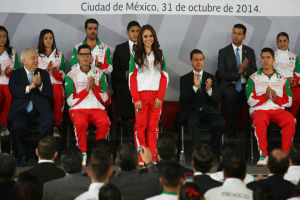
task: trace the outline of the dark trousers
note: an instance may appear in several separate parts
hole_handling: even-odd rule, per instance
[[[20,115],[11,122],[12,135],[13,135],[19,156],[22,156],[26,154],[25,143],[25,128],[30,124],[33,122],[37,125],[39,133],[41,138],[52,134],[52,130],[54,121],[53,119],[49,118],[49,115],[42,114],[40,113],[35,109],[28,113],[26,110]]]
[[[237,92],[235,89],[235,84],[231,84],[230,86],[223,89],[223,98],[226,108],[227,115],[228,119],[230,132],[235,133],[236,120],[236,116],[237,108],[239,105],[245,105],[247,104],[245,90],[245,84],[242,85],[242,90],[241,92]]]
[[[211,132],[211,139],[210,143],[212,147],[215,151],[217,151],[220,145],[221,136],[223,129],[225,125],[225,122],[221,115],[216,111],[211,109],[209,112],[201,111],[194,112],[190,114],[187,120],[188,130],[192,137],[194,145],[198,145],[201,144],[201,139],[200,126],[201,122],[207,122],[209,125]]]

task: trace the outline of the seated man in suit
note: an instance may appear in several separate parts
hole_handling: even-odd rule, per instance
[[[62,167],[66,175],[65,177],[59,178],[45,183],[43,193],[44,200],[64,200],[73,199],[82,193],[88,190],[89,186],[91,182],[88,177],[81,174],[83,168],[82,165],[82,158],[81,151],[77,148],[67,148],[62,154],[61,159]]]
[[[138,153],[134,145],[135,144],[124,144],[119,147],[117,153],[116,163],[120,167],[121,171],[115,174],[115,176],[111,178],[109,182],[114,185],[118,187],[124,198],[124,200],[142,200],[149,197],[160,194],[161,193],[161,189],[159,181],[159,176],[155,173],[148,173],[143,170],[138,170]],[[150,154],[152,159],[151,152]]]
[[[232,43],[225,47],[219,50],[218,61],[218,65],[216,75],[219,82],[220,88],[219,88],[222,93],[222,98],[225,104],[228,118],[229,125],[229,129],[228,138],[236,138],[236,132],[235,128],[236,124],[236,112],[238,104],[246,105],[245,92],[245,87],[247,80],[251,74],[257,71],[256,61],[255,54],[253,49],[243,44],[243,41],[246,37],[246,27],[241,24],[234,24],[232,32]]]
[[[38,146],[36,149],[36,155],[38,158],[38,165],[23,172],[20,174],[27,173],[28,173],[34,176],[37,180],[39,184],[42,193],[43,189],[43,184],[48,181],[55,179],[60,178],[65,176],[65,173],[61,169],[56,166],[54,162],[58,154],[57,149],[57,143],[54,137],[52,136],[48,136],[43,138],[39,141]]]
[[[274,200],[284,200],[289,198],[293,196],[293,193],[295,189],[295,185],[294,185],[290,182],[284,179],[283,177],[287,170],[289,166],[289,159],[287,153],[280,149],[274,149],[270,154],[267,165],[267,171],[269,176],[267,178],[249,183],[247,186],[249,189],[253,190],[261,184],[265,184],[266,185],[271,189],[271,193],[273,194]]]
[[[96,140],[102,139],[106,139],[110,129],[110,121],[107,114],[106,107],[110,102],[110,94],[105,74],[98,68],[92,65],[91,66],[92,58],[91,49],[86,43],[78,47],[78,52],[77,57],[79,63],[74,65],[71,71],[67,75],[65,79],[65,87],[67,102],[69,106],[69,112],[71,121],[74,123],[76,137],[78,146],[82,152],[83,160],[82,162],[84,167],[86,165],[87,155],[86,153],[87,149],[87,131],[89,123],[91,123],[96,126]]]
[[[222,185],[222,182],[217,181],[212,179],[208,174],[213,165],[213,154],[210,147],[206,144],[202,144],[194,148],[192,155],[192,166],[194,170],[194,181],[199,187],[200,192],[201,196],[203,196],[205,192],[212,188],[217,187]]]
[[[250,107],[249,111],[253,122],[254,133],[258,143],[260,158],[256,165],[266,165],[267,163],[268,155],[267,128],[270,122],[276,123],[282,130],[282,142],[281,148],[286,152],[288,152],[292,146],[293,137],[295,132],[296,120],[292,114],[284,109],[292,105],[292,93],[287,79],[278,73],[273,67],[275,62],[274,51],[268,47],[261,50],[261,61],[262,69],[260,69],[249,77],[246,88],[247,101]]]
[[[180,113],[179,120],[183,121],[187,120],[188,129],[190,134],[191,134],[194,145],[198,145],[201,144],[200,123],[202,121],[208,122],[211,129],[212,136],[211,137],[211,145],[214,150],[218,151],[220,144],[221,136],[225,121],[215,108],[215,103],[219,101],[217,87],[216,82],[214,76],[204,71],[204,55],[199,49],[193,49],[190,54],[190,62],[193,68],[193,70],[187,74],[180,77],[180,95],[179,99],[180,107]]]
[[[116,114],[120,117],[124,119],[134,119],[135,115],[134,107],[133,105],[128,83],[128,75],[130,55],[134,52],[136,45],[140,27],[139,23],[135,21],[130,21],[127,26],[127,31],[126,33],[129,39],[129,40],[123,43],[116,46],[113,57],[113,63],[114,69],[112,73],[112,83],[113,91],[116,107]]]
[[[52,131],[54,119],[49,102],[53,95],[53,90],[48,72],[38,68],[38,55],[34,49],[25,49],[21,54],[21,60],[24,65],[22,68],[12,71],[10,76],[9,85],[10,92],[12,95],[12,102],[9,113],[8,119],[15,141],[19,157],[19,165],[23,167],[26,163],[25,136],[25,129],[30,121],[36,122],[41,137],[44,137],[53,133]]]
[[[15,179],[16,178],[18,173],[17,170],[17,164],[13,155],[6,153],[1,153],[0,156],[0,189],[1,199],[13,199],[15,184],[16,186]]]

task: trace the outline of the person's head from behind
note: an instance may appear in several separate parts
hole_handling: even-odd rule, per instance
[[[92,152],[88,170],[88,175],[91,179],[92,182],[99,182],[106,183],[112,173],[112,171],[110,167],[110,159],[109,155],[105,152],[99,149],[94,149]]]
[[[98,35],[98,21],[96,19],[92,18],[85,20],[85,30],[87,39],[92,40],[96,40]]]
[[[261,61],[262,69],[264,70],[268,70],[272,68],[273,68],[273,66],[275,62],[274,51],[270,48],[266,47],[261,50]]]
[[[130,21],[127,26],[127,30],[126,33],[130,40],[135,43],[136,42],[137,42],[138,37],[140,29],[141,28],[139,23],[136,21]]]
[[[0,182],[5,181],[13,180],[17,175],[17,166],[15,158],[14,159],[13,155],[6,153],[1,153],[0,156]]]
[[[101,150],[105,152],[107,152],[107,153],[110,157],[110,161],[112,164],[113,160],[113,153],[111,145],[108,141],[104,139],[99,139],[101,140],[97,140],[95,144],[95,150],[96,148]]]
[[[16,184],[15,191],[15,200],[41,200],[42,198],[41,189],[38,181],[36,178],[36,177],[29,173],[21,173],[18,177]]]
[[[223,144],[221,147],[220,154],[220,163],[218,169],[218,171],[222,171],[224,167],[223,166],[223,158],[227,158],[232,156],[234,153],[238,151],[237,146],[233,143],[230,142],[230,143]]]
[[[132,143],[126,143],[118,147],[117,154],[116,162],[122,171],[130,171],[136,169],[138,164],[138,153],[135,147]]]
[[[300,147],[295,145],[290,149],[290,150],[288,154],[290,161],[290,165],[298,165],[299,167],[300,163]]]
[[[121,192],[119,190],[115,185],[110,184],[106,184],[100,188],[99,193],[99,200],[121,200],[122,198]]]
[[[261,183],[259,182],[255,188],[254,187],[253,194],[253,199],[256,200],[273,200],[274,198],[272,192],[270,188],[267,184]]]
[[[283,50],[283,51],[288,49],[289,45],[289,35],[285,32],[280,32],[277,36],[277,45],[278,49]]]
[[[246,164],[242,158],[237,152],[236,154],[232,155],[233,156],[223,158],[223,163],[224,167],[223,171],[225,180],[227,178],[236,178],[242,180],[244,180],[246,173]]]
[[[45,159],[46,160],[55,160],[58,154],[57,149],[57,143],[54,137],[50,136],[48,136],[43,138],[39,141],[38,146],[36,149],[36,155],[38,156],[39,160]]]
[[[289,161],[288,154],[281,149],[275,149],[270,153],[267,165],[268,172],[273,174],[276,175],[283,176],[286,172],[289,166]]]
[[[86,44],[83,44],[78,47],[78,55],[77,53],[78,62],[80,66],[81,67],[85,69],[90,67],[90,65],[93,59],[91,52],[91,48]]]
[[[21,61],[28,71],[33,72],[38,68],[38,55],[36,51],[34,49],[30,48],[26,48],[26,49],[22,51],[21,56]]]
[[[156,150],[158,155],[158,160],[171,160],[175,159],[177,151],[176,144],[176,143],[172,135],[167,133],[163,133],[165,134],[159,134],[158,137],[157,142],[157,146]]]
[[[80,150],[76,147],[69,147],[64,150],[61,156],[61,159],[62,167],[65,172],[70,174],[79,173],[82,171],[82,154]]]
[[[160,177],[159,179],[165,191],[166,188],[171,189],[179,189],[180,187],[183,183],[182,171],[182,167],[175,161],[173,160],[169,160],[160,167]]]
[[[192,154],[192,166],[194,169],[194,171],[205,173],[208,173],[212,167],[213,165],[213,154],[209,145],[205,144],[203,144],[195,147]]]
[[[300,180],[299,180],[297,185],[296,186],[293,196],[296,197],[300,197]]]
[[[200,200],[203,195],[203,194],[200,193],[200,189],[199,188],[195,183],[189,182],[190,183],[185,183],[185,184],[181,186],[180,191],[178,197],[179,195],[179,200]]]
[[[194,70],[199,73],[200,72],[203,70],[204,66],[204,55],[202,51],[198,49],[195,49],[191,51],[190,56],[190,62]]]
[[[240,47],[238,46],[242,45],[243,40],[246,38],[246,31],[247,31],[246,27],[242,24],[236,24],[233,26],[232,33],[232,41],[235,46]]]

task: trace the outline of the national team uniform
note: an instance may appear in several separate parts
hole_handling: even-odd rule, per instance
[[[292,103],[292,93],[289,85],[287,80],[275,70],[275,72],[271,75],[267,75],[262,72],[262,69],[259,69],[256,73],[252,74],[248,80],[246,88],[247,101],[250,107],[249,111],[253,122],[254,131],[258,144],[260,155],[264,156],[264,157],[268,155],[267,146],[267,128],[270,122],[274,122],[280,127],[282,128],[282,143],[281,148],[286,152],[288,152],[292,145],[292,142],[295,130],[296,120],[291,113],[285,110],[286,107],[290,107]],[[269,85],[276,92],[277,98],[274,102],[266,97],[266,90]]]
[[[293,99],[292,105],[288,110],[292,113],[294,117],[296,117],[300,106],[300,90],[299,86],[300,74],[300,61],[298,56],[292,52],[287,50],[283,51],[279,49],[275,52],[275,62],[274,67],[278,73],[285,77],[285,78],[289,78],[293,77],[295,80],[295,86],[291,88]]]
[[[64,54],[56,49],[51,53],[50,57],[43,54],[38,54],[38,60],[39,62],[38,67],[45,70],[48,66],[51,60],[54,68],[55,66],[58,70],[54,75],[50,69],[49,73],[50,77],[52,86],[53,86],[53,103],[54,101],[53,113],[55,118],[55,122],[54,125],[56,126],[60,126],[63,120],[63,113],[65,101],[64,89],[62,83],[65,77],[65,63]]]
[[[108,46],[98,39],[97,40],[97,44],[95,47],[91,47],[91,53],[93,57],[93,60],[92,65],[96,66],[95,65],[96,57],[97,57],[100,64],[99,68],[106,74],[110,74],[111,73],[113,69],[112,65],[112,61],[110,53],[110,49]],[[78,63],[78,59],[77,57],[78,51],[78,47],[83,44],[87,44],[86,39],[82,42],[83,43],[78,44],[74,47],[72,56],[71,65],[71,66],[73,70],[73,66]]]
[[[99,68],[92,66],[89,72],[87,73],[82,72],[78,63],[73,68],[67,75],[65,81],[65,86],[67,102],[70,108],[69,109],[70,118],[74,125],[74,130],[78,146],[84,154],[87,150],[87,131],[89,123],[93,123],[96,127],[96,140],[102,139],[106,139],[110,129],[110,121],[107,115],[107,110],[106,112],[105,107],[109,105],[111,99],[106,79],[106,76]],[[95,80],[95,88],[87,92],[85,88],[86,88],[88,81],[88,77],[92,76]]]
[[[152,50],[151,53],[146,56],[145,63],[145,67],[141,68],[135,63],[133,54],[130,58],[129,69],[129,86],[132,98],[134,103],[141,101],[142,103],[142,109],[135,111],[136,120],[134,130],[134,138],[136,147],[148,146],[153,155],[153,159],[156,161],[155,155],[155,151],[159,130],[158,125],[162,109],[162,105],[157,109],[154,108],[154,102],[156,98],[157,98],[163,102],[169,78],[168,76],[166,64],[165,60],[163,57],[164,65],[162,67],[162,71],[157,70],[154,65],[154,60],[155,58]],[[145,136],[145,130],[147,127],[147,142]]]
[[[10,109],[12,97],[11,96],[8,85],[10,74],[11,73],[5,73],[5,69],[8,65],[9,66],[14,70],[19,68],[20,67],[18,59],[18,56],[15,50],[12,50],[12,53],[9,55],[6,49],[0,56],[1,71],[0,72],[0,126],[7,126],[8,124],[7,117],[8,119],[8,113]]]

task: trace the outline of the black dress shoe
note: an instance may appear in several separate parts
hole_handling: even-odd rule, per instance
[[[26,165],[27,157],[25,155],[21,155],[23,156],[20,156],[18,164],[18,167],[25,167]]]

